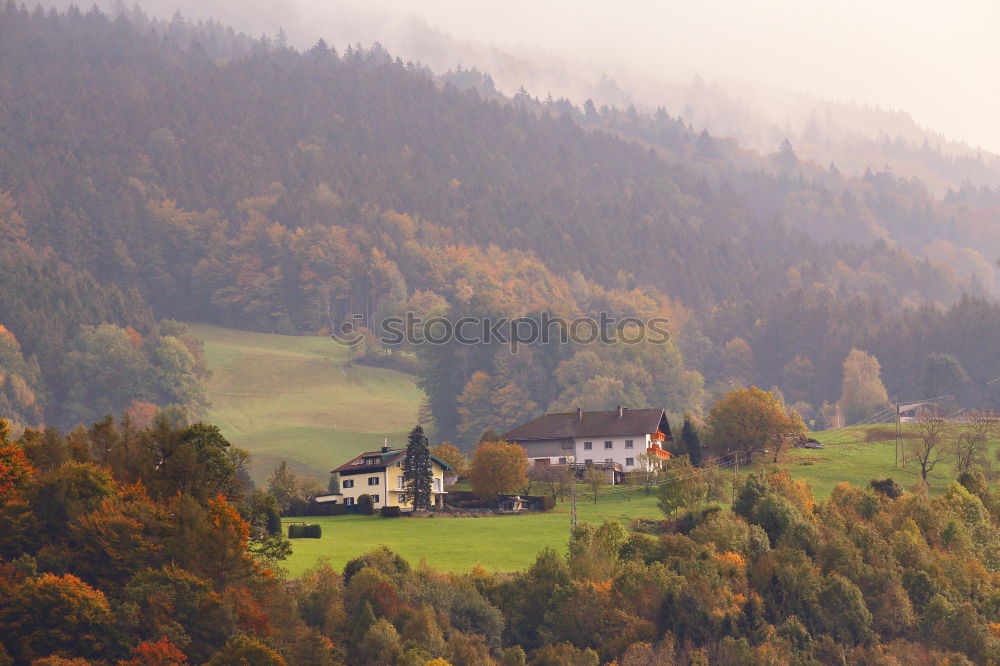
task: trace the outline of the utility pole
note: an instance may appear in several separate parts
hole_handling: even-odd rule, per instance
[[[895,445],[896,461],[895,466],[900,467],[900,460],[902,449],[901,417],[900,412],[900,407],[898,401],[895,406],[896,418],[896,440]]]
[[[734,473],[733,490],[733,498],[732,503],[735,504],[736,500],[738,484],[739,472],[739,452],[737,451],[735,455]]]
[[[571,509],[570,513],[571,527],[571,538],[572,536],[572,532],[577,528],[577,506],[576,481],[575,456],[568,457],[571,473]]]

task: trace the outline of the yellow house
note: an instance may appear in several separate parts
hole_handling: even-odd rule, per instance
[[[398,506],[404,510],[412,510],[412,503],[404,498],[404,476],[402,465],[406,454],[405,450],[393,449],[387,446],[378,451],[363,453],[332,471],[338,481],[339,493],[332,494],[345,505],[354,505],[361,494],[371,495],[376,509],[386,506]],[[439,507],[443,505],[444,495],[444,476],[446,471],[451,469],[447,464],[431,455],[432,469],[432,504]]]

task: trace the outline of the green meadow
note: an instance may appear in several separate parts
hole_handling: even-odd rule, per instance
[[[852,427],[813,433],[813,437],[824,444],[824,450],[794,449],[781,453],[779,467],[788,471],[792,476],[809,484],[817,498],[826,498],[838,483],[846,481],[856,485],[865,485],[872,479],[893,478],[906,489],[912,488],[920,479],[918,466],[908,463],[905,468],[896,464],[895,427],[892,423]],[[929,493],[936,495],[942,493],[957,474],[948,457],[936,466],[929,477]],[[915,426],[903,424],[903,445],[907,450],[917,435]],[[992,461],[1000,447],[1000,442],[992,441],[989,456]]]
[[[545,547],[566,550],[569,532],[569,502],[560,502],[552,513],[480,518],[409,518],[387,519],[377,515],[300,518],[323,526],[323,537],[319,539],[297,539],[293,541],[293,555],[285,564],[291,577],[295,577],[325,557],[339,569],[351,558],[381,545],[394,549],[414,564],[422,561],[443,571],[464,572],[478,565],[494,571],[522,570],[533,562],[537,553]],[[863,486],[871,479],[891,477],[908,489],[916,484],[919,475],[913,467],[901,468],[895,466],[893,426],[878,425],[826,431],[812,434],[827,447],[819,450],[796,449],[783,452],[778,466],[810,485],[818,499],[825,499],[837,484],[844,481]],[[594,523],[613,518],[627,525],[636,517],[663,518],[656,505],[655,492],[647,497],[643,489],[620,487],[606,489],[595,504],[582,485],[578,489],[578,518]],[[956,476],[951,464],[943,461],[931,476],[930,493],[939,495]],[[741,467],[740,472],[762,471],[770,467],[770,461],[759,457],[752,468]],[[904,444],[910,442],[914,431],[906,427]],[[1000,443],[992,442],[993,456]]]
[[[346,348],[325,337],[262,334],[191,323],[192,334],[204,341],[208,365],[212,372],[208,393],[210,404],[207,420],[218,425],[231,444],[246,449],[253,455],[253,479],[261,485],[279,462],[285,459],[297,474],[312,477],[326,485],[330,470],[361,451],[380,447],[386,437],[395,445],[403,444],[407,432],[417,423],[417,412],[422,396],[411,375],[350,363]]]
[[[296,539],[292,541],[293,555],[284,564],[293,579],[325,557],[338,570],[351,558],[384,544],[401,554],[414,565],[422,561],[439,570],[465,573],[478,564],[490,571],[513,571],[527,568],[543,548],[550,547],[563,551],[567,546],[570,528],[569,501],[564,501],[550,512],[506,516],[449,518],[440,516],[417,518],[384,518],[377,514],[370,516],[357,515],[287,519],[285,523],[302,520],[322,525],[322,539]],[[578,520],[599,523],[608,517],[628,525],[634,517],[661,516],[656,506],[655,491],[648,496],[640,488],[606,489],[595,504],[581,485],[578,491]]]
[[[280,460],[287,460],[296,472],[325,483],[330,469],[363,450],[380,447],[385,437],[396,446],[402,444],[409,429],[415,424],[422,395],[410,374],[352,364],[345,348],[324,337],[290,336],[254,333],[192,323],[192,332],[204,341],[207,360],[213,374],[209,382],[209,420],[219,425],[227,439],[254,455],[253,479],[261,485]],[[383,518],[379,516],[314,517],[307,520],[323,525],[322,539],[294,539],[292,557],[284,564],[293,578],[325,557],[337,568],[355,556],[383,544],[398,551],[413,563],[422,561],[446,571],[466,571],[477,565],[496,571],[523,570],[543,547],[566,548],[569,530],[569,503],[561,501],[554,511],[544,514],[474,518]],[[892,477],[905,488],[914,487],[919,477],[915,468],[895,466],[894,426],[882,424],[812,433],[826,448],[782,451],[778,466],[811,486],[817,498],[822,500],[842,481],[864,486],[870,479]],[[579,519],[598,523],[610,517],[626,524],[636,517],[661,518],[654,496],[646,496],[641,489],[608,488],[595,505],[580,486]],[[943,461],[932,473],[930,492],[938,495],[956,475],[950,463]],[[905,445],[916,435],[913,426],[904,426]],[[762,470],[771,461],[759,456],[752,470]],[[992,442],[991,460],[1000,445]]]

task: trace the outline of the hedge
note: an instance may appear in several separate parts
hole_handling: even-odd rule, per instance
[[[303,538],[321,538],[322,532],[321,525],[315,524],[304,525],[296,524],[291,524],[288,529],[288,539]]]
[[[399,506],[384,506],[380,509],[380,513],[382,517],[393,518],[401,516],[401,511]]]

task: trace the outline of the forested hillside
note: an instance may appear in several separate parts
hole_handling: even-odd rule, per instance
[[[840,483],[826,501],[816,502],[809,487],[783,473],[752,474],[739,484],[732,511],[698,501],[659,520],[640,519],[627,527],[613,520],[573,528],[565,555],[545,548],[526,570],[503,574],[482,568],[448,574],[408,562],[385,546],[352,558],[339,572],[324,561],[294,581],[283,580],[279,567],[292,545],[283,538],[275,497],[244,485],[246,453],[231,447],[214,426],[183,423],[161,414],[148,429],[109,419],[68,436],[30,430],[13,442],[4,419],[0,424],[0,662],[7,664],[229,665],[448,664],[463,666],[710,664],[992,664],[1000,657],[997,500],[978,472],[950,484],[941,498],[905,492],[889,479],[863,488]],[[456,530],[476,520],[440,517],[432,522]],[[686,483],[706,494],[706,481],[688,477]]]
[[[895,394],[910,395],[912,378],[934,351],[954,354],[975,385],[969,399],[983,404],[995,398],[983,383],[1000,373],[997,305],[978,298],[993,289],[991,267],[968,276],[895,247],[899,238],[932,239],[940,226],[968,230],[969,243],[989,249],[991,192],[938,203],[918,185],[882,174],[856,181],[798,161],[791,146],[764,158],[696,133],[665,113],[643,116],[556,100],[538,104],[523,94],[508,100],[395,59],[381,46],[335,50],[322,42],[302,54],[275,40],[251,40],[214,24],[152,21],[136,12],[110,17],[95,11],[30,12],[8,2],[0,14],[0,246],[0,321],[21,346],[10,362],[32,365],[17,375],[40,397],[34,404],[10,393],[23,424],[46,420],[67,425],[129,405],[117,380],[67,367],[72,354],[131,338],[135,388],[123,391],[150,404],[198,404],[198,344],[188,336],[187,356],[159,350],[186,337],[160,318],[198,320],[262,331],[325,332],[356,311],[374,315],[404,312],[518,316],[528,314],[669,316],[674,344],[626,349],[537,348],[519,360],[492,347],[420,349],[417,371],[440,436],[468,440],[483,426],[500,427],[549,407],[664,404],[675,414],[700,407],[705,389],[730,380],[781,386],[809,417],[838,394],[840,365],[854,346],[881,357],[886,383]],[[174,396],[161,383],[172,373],[184,377],[192,391]],[[80,378],[91,383],[84,406],[70,394]],[[362,354],[370,360],[388,353],[372,340]],[[97,337],[81,326],[115,325]],[[976,331],[962,324],[975,311]]]

